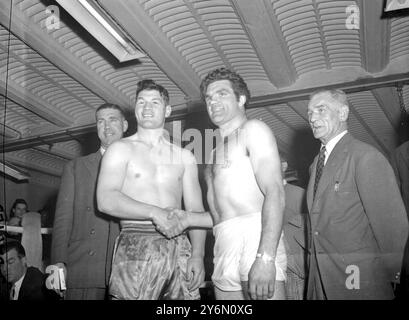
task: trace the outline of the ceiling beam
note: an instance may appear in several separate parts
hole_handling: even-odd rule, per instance
[[[26,149],[31,148],[42,145],[50,145],[54,143],[62,142],[77,139],[84,135],[92,132],[96,132],[95,124],[91,124],[93,125],[89,125],[73,128],[68,129],[58,132],[32,137],[25,138],[15,141],[5,142],[3,146],[0,146],[0,152],[7,152]]]
[[[231,5],[236,8],[237,12],[241,18],[248,34],[263,66],[270,80],[277,88],[289,86],[296,81],[297,74],[290,57],[286,42],[282,37],[281,28],[271,7],[271,4],[267,5],[264,1],[258,1],[239,0],[235,1],[230,1]]]
[[[105,80],[79,60],[69,51],[52,38],[49,34],[42,29],[40,25],[29,19],[25,15],[19,8],[19,5],[13,6],[12,14],[11,32],[20,39],[54,65],[80,83],[89,90],[106,101],[118,104],[127,108],[133,108],[131,101],[122,93],[118,90],[109,82]],[[11,1],[0,1],[0,21],[9,22],[10,6]],[[73,30],[73,32],[80,32],[84,33],[84,29],[80,30]],[[6,29],[9,26],[5,25]]]
[[[62,173],[63,168],[61,165],[61,169],[56,168],[52,168],[37,161],[28,161],[15,155],[7,154],[6,159],[6,161],[11,163],[13,165],[26,169],[34,170],[39,172],[58,177],[60,177]]]
[[[7,86],[4,81],[0,80],[0,95],[10,100],[19,105],[25,109],[28,110],[49,122],[60,127],[66,127],[72,125],[74,122],[72,118],[66,115],[61,112],[56,112],[55,107],[51,105],[37,96],[28,91],[21,87],[16,86],[12,81],[8,81]]]
[[[386,87],[388,88],[382,88],[372,89],[372,93],[379,105],[382,110],[397,134],[398,134],[401,119],[401,115],[399,98],[397,93],[396,88]]]
[[[380,148],[380,152],[381,150],[385,155],[389,155],[390,151],[385,144],[374,132],[365,121],[360,114],[356,111],[354,107],[350,108],[349,107],[349,112],[353,115],[362,127],[366,130],[369,135],[377,144]]]
[[[162,70],[166,70],[166,75],[188,96],[194,100],[200,98],[200,79],[189,63],[185,59],[175,48],[157,24],[153,21],[149,15],[138,1],[114,1],[100,0],[101,5],[107,10],[112,17],[121,23],[121,25],[145,52],[148,52],[150,57]]]
[[[400,83],[409,83],[409,73],[373,78],[367,78],[341,84],[336,84],[332,85],[282,92],[274,94],[256,97],[252,98],[247,108],[249,109],[270,106],[275,104],[286,103],[305,119],[300,109],[302,107],[300,100],[308,100],[311,93],[320,89],[342,89],[348,93],[363,91],[368,90],[373,90],[382,87],[393,87]],[[74,138],[79,138],[83,135],[91,132],[95,132],[95,124],[92,125],[67,129],[63,131],[50,134],[27,138],[16,141],[5,142],[3,146],[0,146],[0,152],[5,152],[19,150],[41,145],[72,140]],[[172,115],[166,121],[182,120],[186,117],[188,110]],[[204,103],[196,99],[196,102],[190,102],[193,105]]]
[[[370,73],[382,72],[389,62],[390,29],[390,19],[381,19],[383,14],[384,0],[370,0],[372,1],[359,0],[361,15],[360,14],[361,20],[359,25],[359,29],[361,41],[361,56],[363,61],[362,65],[365,70]]]
[[[304,89],[290,90],[263,96],[251,98],[248,108],[257,108],[275,104],[286,103],[293,101],[305,100],[309,100],[309,95],[315,91],[327,89],[340,89],[348,93],[370,90],[383,87],[395,87],[399,84],[409,84],[409,73],[401,73],[403,74],[398,74],[378,77],[364,78],[353,81],[341,83],[312,87]]]
[[[26,149],[31,148],[42,145],[52,145],[50,144],[61,142],[73,140],[80,140],[83,136],[87,134],[96,132],[95,124],[92,124],[83,126],[74,127],[57,132],[31,137],[29,137],[17,140],[8,141],[1,145],[0,146],[0,153],[4,152],[8,152]],[[166,119],[166,122],[169,122],[178,120],[182,120],[185,118],[185,114],[176,114]]]
[[[287,103],[288,106],[297,114],[303,119],[305,120],[308,125],[309,123],[308,117],[307,113],[308,105],[307,106],[308,101],[304,101],[300,100],[302,101],[292,101]]]

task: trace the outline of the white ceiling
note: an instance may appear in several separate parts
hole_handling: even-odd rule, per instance
[[[56,1],[36,0],[1,0],[0,5],[0,105],[0,126],[7,162],[54,176],[60,176],[65,162],[83,153],[82,142],[93,131],[95,109],[104,102],[116,103],[128,109],[132,114],[136,84],[140,79],[153,78],[169,90],[173,107],[173,120],[185,120],[203,108],[199,90],[200,81],[211,70],[224,66],[235,70],[246,80],[252,95],[248,112],[249,117],[262,119],[273,129],[281,151],[297,169],[307,166],[311,156],[299,157],[294,151],[306,151],[309,144],[305,144],[309,131],[306,114],[308,95],[315,89],[328,86],[346,89],[351,105],[350,130],[356,137],[373,145],[387,155],[398,145],[401,107],[396,85],[402,86],[404,106],[409,110],[409,15],[395,16],[383,14],[383,0],[337,1],[303,0],[295,1],[275,0],[131,0],[115,1],[103,0],[97,1],[149,56],[121,64],[68,14],[60,7],[60,27],[48,30],[46,22],[50,15],[46,10],[49,5],[57,5]],[[359,10],[359,29],[348,29],[347,22],[352,22],[349,10]]]

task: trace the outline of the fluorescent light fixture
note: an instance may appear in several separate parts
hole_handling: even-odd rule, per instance
[[[140,58],[147,55],[130,39],[99,5],[96,1],[90,0],[56,0],[59,4],[108,50],[121,62],[127,61]]]
[[[385,12],[390,11],[405,9],[409,8],[409,0],[387,0],[385,6]]]
[[[0,162],[0,172],[1,172],[16,179],[20,181],[23,180],[28,180],[30,176],[28,173],[23,171],[19,168],[15,166],[10,164],[6,164],[2,162]]]

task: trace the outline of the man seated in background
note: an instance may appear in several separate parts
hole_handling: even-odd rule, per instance
[[[27,203],[24,199],[20,198],[19,198],[14,201],[14,202],[10,211],[10,215],[8,219],[7,224],[9,226],[14,226],[21,227],[22,223],[23,215],[28,212],[28,207]],[[8,231],[6,234],[7,238],[16,240],[17,241],[21,241],[21,233],[12,232]]]
[[[1,245],[0,246],[0,265],[1,273],[8,283],[10,285],[8,295],[10,300],[23,300],[27,301],[38,300],[50,300],[57,299],[57,296],[51,291],[46,289],[45,282],[45,276],[40,270],[34,267],[27,267],[26,254],[24,249],[20,242],[16,241],[9,241]]]

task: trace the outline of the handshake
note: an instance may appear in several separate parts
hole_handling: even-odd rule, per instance
[[[157,208],[152,215],[152,221],[155,226],[157,231],[164,235],[166,238],[170,239],[177,236],[189,227],[188,217],[189,213],[183,210],[174,208],[167,208],[163,209]]]

